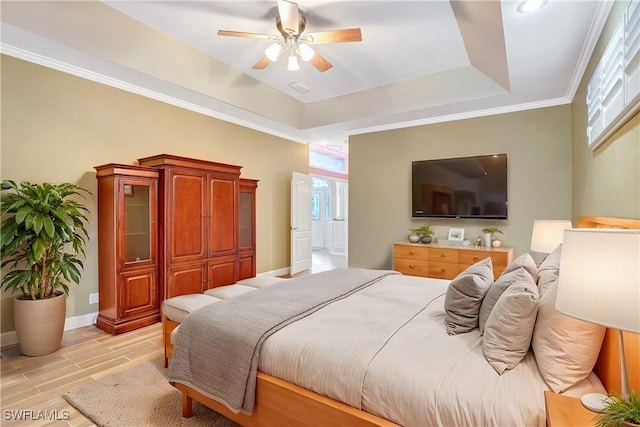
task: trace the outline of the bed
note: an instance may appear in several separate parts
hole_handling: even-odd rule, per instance
[[[483,340],[479,330],[449,336],[445,328],[443,304],[450,281],[395,275],[387,275],[365,288],[338,300],[281,329],[265,340],[260,353],[256,380],[255,403],[250,411],[238,412],[239,408],[223,404],[193,379],[186,380],[170,370],[170,379],[183,395],[183,416],[190,417],[193,398],[243,425],[267,426],[280,425],[324,425],[331,424],[360,426],[413,425],[545,425],[543,391],[549,389],[531,351],[511,369],[500,375],[488,364],[483,352]],[[615,334],[606,337],[596,370],[608,389],[615,388]],[[582,218],[580,226],[622,226],[626,228],[638,228],[638,222],[608,219]],[[594,374],[569,388],[566,393],[577,395],[602,388]],[[633,360],[634,348],[640,346],[634,338],[624,341],[630,348],[627,360]],[[176,351],[186,351],[185,340],[177,343]],[[632,387],[639,372],[629,369]],[[340,356],[330,364],[324,363],[332,353]],[[353,346],[354,341],[363,341],[362,346]],[[375,331],[374,338],[369,338],[368,331]]]

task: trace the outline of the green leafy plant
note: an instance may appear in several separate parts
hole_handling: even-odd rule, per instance
[[[418,228],[414,229],[409,229],[409,231],[413,234],[423,237],[427,237],[435,235],[435,231],[432,230],[429,225],[425,226],[422,226]]]
[[[503,234],[503,232],[499,229],[496,227],[486,227],[482,229],[482,232],[486,234],[491,234],[492,236],[496,234]]]
[[[640,424],[640,393],[632,390],[629,394],[629,399],[625,399],[619,394],[612,391],[609,396],[610,400],[605,409],[596,416],[596,427],[619,427],[624,422],[635,424]]]
[[[88,235],[85,227],[88,211],[83,204],[73,199],[78,196],[84,198],[88,191],[73,184],[67,183],[57,185],[48,183],[36,184],[25,182],[18,184],[10,180],[3,180],[1,184],[0,205],[0,214],[3,218],[0,233],[0,256],[2,260],[1,267],[11,269],[1,280],[2,290],[21,293],[20,299],[47,299],[63,293],[69,294],[68,282],[79,284],[83,264],[78,255],[85,255],[84,248]]]

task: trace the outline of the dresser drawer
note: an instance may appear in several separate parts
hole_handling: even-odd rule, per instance
[[[428,264],[427,260],[413,260],[401,258],[394,258],[394,268],[395,270],[407,275],[418,276],[426,277],[429,276],[428,269]]]
[[[508,263],[508,252],[494,252],[482,251],[464,250],[460,250],[458,257],[458,262],[461,264],[471,265],[476,263],[490,256],[493,266],[506,266]]]
[[[455,278],[458,274],[458,264],[442,262],[430,261],[428,267],[428,275],[429,277],[445,279],[451,279]]]
[[[424,260],[428,260],[429,248],[427,247],[416,246],[408,245],[400,245],[396,244],[394,247],[394,257],[397,258],[411,259]]]
[[[429,261],[433,261],[451,263],[458,264],[458,250],[456,249],[431,248],[429,251]]]

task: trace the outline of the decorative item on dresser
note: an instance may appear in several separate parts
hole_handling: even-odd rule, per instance
[[[491,248],[478,248],[432,244],[428,248],[422,245],[403,242],[396,242],[394,246],[394,269],[407,275],[448,279],[452,279],[468,267],[485,258],[490,257],[493,265],[494,275],[496,279],[513,259],[513,248],[509,247]]]
[[[159,303],[165,299],[184,294],[200,293],[218,286],[233,284],[238,280],[252,277],[256,275],[255,228],[255,199],[258,180],[240,178],[240,166],[231,165],[164,154],[138,159],[140,166],[110,164],[96,167],[99,187],[99,210],[100,290],[98,326],[107,331],[116,334],[160,321]]]
[[[500,247],[501,243],[496,246],[493,246],[492,242],[498,239],[494,236],[497,234],[504,234],[501,230],[496,227],[491,226],[493,227],[486,227],[482,229],[482,230],[484,237],[484,243],[485,247]]]
[[[410,242],[414,243],[421,242],[426,244],[432,242],[433,236],[435,233],[429,225],[424,225],[418,228],[409,230],[411,234],[410,234],[408,238]]]
[[[152,168],[118,164],[107,164],[95,167],[98,184],[98,208],[99,312],[96,323],[98,327],[112,334],[117,334],[158,322],[160,318],[158,281],[157,218],[158,171]]]

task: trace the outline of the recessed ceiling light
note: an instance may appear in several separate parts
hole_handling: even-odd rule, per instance
[[[531,13],[540,9],[547,4],[547,0],[524,0],[519,4],[517,8],[518,12],[523,13]]]

